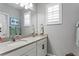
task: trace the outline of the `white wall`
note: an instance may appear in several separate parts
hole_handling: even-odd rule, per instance
[[[68,29],[66,30],[70,30],[68,32],[66,31],[68,33],[67,36],[69,33],[69,36],[68,36],[70,40],[69,43],[70,41],[72,46],[71,50],[73,47],[76,52],[78,56],[79,54],[79,48],[77,48],[75,44],[76,40],[76,29],[75,25],[77,22],[78,20],[79,22],[79,4],[77,3],[74,4],[63,4],[63,19],[65,23],[65,27],[67,24]],[[69,21],[68,22],[68,20],[69,20]]]
[[[46,23],[46,10],[45,6],[46,4],[39,3],[37,6],[37,17],[38,23],[37,21],[38,26],[37,24],[38,28],[38,34],[40,34],[41,28],[40,28],[42,23],[44,26]]]
[[[48,53],[59,55],[64,55],[68,53],[72,52],[77,55],[79,55],[77,52],[79,51],[79,50],[76,46],[76,29],[75,25],[76,23],[79,19],[79,4],[74,3],[76,4],[73,3],[71,4],[72,3],[67,4],[69,3],[65,4],[67,3],[63,4],[62,12],[64,13],[62,13],[63,17],[62,15],[63,24],[57,25],[44,26],[46,27],[46,31],[48,34]],[[39,23],[42,23],[40,22],[44,23],[45,21],[43,20],[47,20],[45,18],[46,13],[45,15],[45,12],[42,11],[45,11],[45,4],[38,4],[38,23],[39,21],[38,25],[39,26],[40,26]],[[39,28],[38,31],[40,30]]]
[[[76,53],[75,48],[75,39],[76,41],[75,34],[76,34],[75,31],[75,24],[76,20],[79,20],[77,18],[79,18],[79,17],[76,18],[73,18],[79,15],[74,12],[78,12],[77,9],[79,9],[75,7],[78,6],[79,6],[79,5],[73,4],[63,4],[63,16],[61,17],[63,17],[62,21],[63,19],[63,24],[62,25],[58,25],[48,26],[48,31],[49,39],[50,47],[52,47],[50,51],[49,49],[50,53],[51,51],[56,52],[53,54],[60,55],[64,55],[71,52]]]

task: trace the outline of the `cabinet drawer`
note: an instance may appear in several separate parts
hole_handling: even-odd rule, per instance
[[[33,49],[31,48],[36,48],[36,43],[32,43],[32,44],[26,46],[16,50],[5,55],[8,56],[20,56],[24,54],[25,52],[29,52],[29,50]]]
[[[36,42],[39,44],[45,42],[47,42],[47,38],[43,38],[45,39],[42,39]]]

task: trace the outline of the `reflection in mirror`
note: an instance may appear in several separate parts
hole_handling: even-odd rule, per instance
[[[24,37],[25,36],[32,35],[33,32],[37,33],[38,32],[37,29],[37,14],[36,5],[37,4],[33,3],[33,7],[31,10],[30,8],[26,9],[21,7],[14,3],[4,3],[0,4],[0,10],[4,12],[0,12],[0,41],[2,42],[11,40],[12,42],[12,38],[13,40],[16,36],[18,38],[16,39]],[[32,26],[33,25],[35,26]]]
[[[15,17],[10,17],[10,23],[9,21],[10,25],[9,23],[10,28],[9,26],[10,34],[10,38],[12,39],[16,36],[22,35],[21,34],[21,30],[19,18]]]

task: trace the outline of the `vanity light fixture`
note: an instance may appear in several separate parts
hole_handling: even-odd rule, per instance
[[[19,7],[24,7],[24,9],[32,9],[33,8],[33,4],[31,3],[17,3],[16,4],[21,6]]]
[[[24,7],[24,4],[21,3],[20,6],[23,7]]]

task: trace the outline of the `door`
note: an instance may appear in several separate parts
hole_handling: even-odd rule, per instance
[[[43,39],[37,42],[37,56],[43,56],[47,55],[47,39]]]

